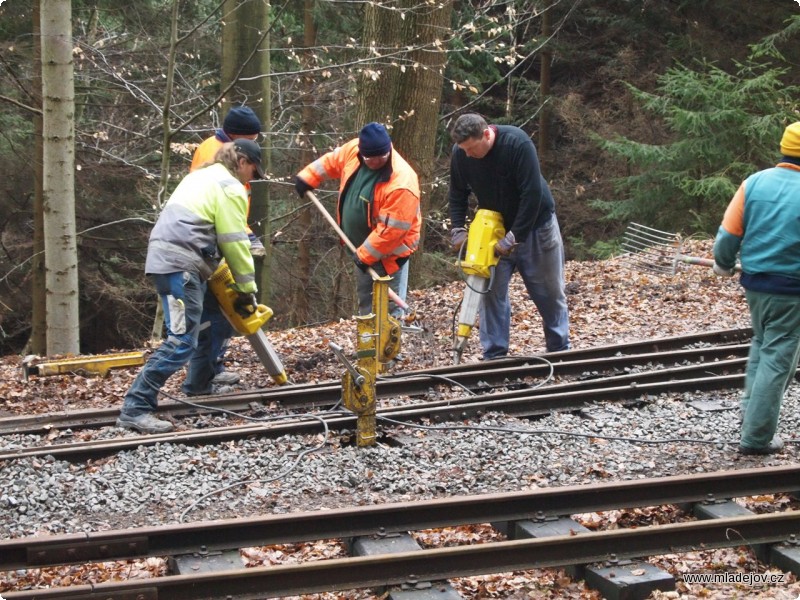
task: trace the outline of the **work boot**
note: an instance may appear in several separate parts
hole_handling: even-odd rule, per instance
[[[167,421],[156,418],[152,413],[148,412],[134,417],[121,413],[116,422],[117,427],[137,430],[143,433],[153,434],[164,433],[174,430],[173,424]]]
[[[215,375],[212,381],[214,384],[227,385],[234,385],[240,382],[240,375],[234,372],[229,371],[225,370]]]
[[[762,448],[753,448],[742,446],[740,445],[738,449],[740,454],[745,455],[767,455],[776,453],[783,449],[784,444],[781,438],[776,435],[768,444],[768,445]]]
[[[224,385],[218,385],[215,383],[213,383],[208,391],[201,393],[184,392],[188,396],[192,397],[225,394],[234,392],[235,390],[234,386]]]

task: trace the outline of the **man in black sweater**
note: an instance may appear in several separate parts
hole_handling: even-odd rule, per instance
[[[457,248],[466,238],[466,224],[470,193],[475,193],[479,207],[499,212],[503,217],[506,235],[495,247],[495,253],[500,257],[491,290],[484,296],[480,312],[480,339],[485,360],[504,357],[508,353],[511,309],[508,293],[510,279],[516,269],[519,273],[542,318],[547,352],[569,350],[569,319],[564,287],[564,249],[551,192],[541,173],[536,150],[529,136],[518,127],[489,125],[479,114],[464,114],[458,118],[451,131],[451,138],[454,143],[451,159],[449,205],[452,227],[452,244]]]

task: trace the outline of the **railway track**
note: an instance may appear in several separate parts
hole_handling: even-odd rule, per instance
[[[702,372],[702,365],[732,357],[745,358],[749,349],[750,329],[730,329],[683,336],[678,336],[525,357],[515,357],[475,364],[443,366],[423,371],[410,371],[399,375],[380,378],[377,384],[377,397],[385,398],[423,394],[438,384],[480,389],[483,393],[492,385],[506,385],[510,382],[541,381],[550,376],[573,376],[592,372],[597,380],[601,373],[621,373],[628,369],[650,363],[672,364],[693,361]],[[234,411],[250,411],[254,409],[309,412],[332,407],[340,401],[341,385],[339,380],[206,397],[196,403],[208,408],[201,408],[169,400],[161,401],[157,414],[179,417],[207,414],[219,409]],[[0,435],[12,433],[35,434],[47,433],[54,428],[92,428],[113,426],[119,411],[118,407],[102,409],[0,417]],[[609,388],[614,380],[609,380]]]
[[[741,387],[749,344],[739,342],[750,330],[725,330],[719,332],[654,340],[617,346],[609,346],[523,358],[515,358],[468,366],[453,366],[381,379],[378,384],[378,398],[406,397],[422,393],[441,383],[465,389],[470,394],[441,399],[405,400],[398,405],[378,407],[378,419],[386,423],[421,422],[437,423],[475,418],[493,412],[519,417],[533,417],[554,411],[579,410],[600,402],[636,402],[649,395]],[[264,419],[244,424],[178,431],[164,434],[64,443],[50,443],[45,436],[45,445],[0,450],[0,460],[47,456],[73,461],[97,458],[125,450],[162,443],[211,444],[252,436],[273,437],[314,433],[322,427],[331,432],[355,428],[355,418],[350,412],[331,410],[339,400],[342,388],[337,381],[319,384],[204,398],[200,407],[166,402],[159,406],[159,414],[180,418],[216,410],[252,412],[272,408]],[[44,434],[56,428],[65,429],[95,428],[113,426],[118,413],[116,409],[48,414],[0,418],[0,433]],[[540,385],[554,378],[579,376],[563,383]],[[283,408],[279,418],[273,415]]]
[[[0,570],[6,570],[156,556],[171,556],[213,552],[254,546],[369,536],[385,537],[394,533],[487,522],[511,532],[525,531],[513,524],[543,521],[582,513],[647,506],[679,504],[685,507],[713,504],[723,499],[795,491],[800,482],[800,466],[769,467],[612,483],[540,489],[526,492],[459,497],[424,501],[137,529],[0,541]],[[473,545],[335,559],[289,565],[173,575],[142,581],[130,581],[8,593],[7,600],[26,599],[96,600],[167,599],[175,600],[267,598],[327,591],[380,587],[500,572],[567,565],[584,565],[711,548],[789,543],[800,533],[800,512],[788,511],[682,522],[625,529],[532,538],[514,532],[509,540]]]
[[[335,509],[119,530],[14,539],[0,542],[0,571],[30,569],[152,557],[201,560],[218,553],[238,553],[243,548],[333,540],[353,550],[356,540],[376,540],[471,524],[492,525],[503,540],[464,546],[364,555],[297,564],[218,571],[178,572],[145,581],[126,581],[4,593],[5,599],[119,600],[181,600],[262,598],[401,585],[411,589],[424,582],[445,582],[451,578],[565,565],[590,566],[692,550],[747,545],[761,550],[760,559],[769,561],[771,544],[791,544],[800,533],[800,513],[785,510],[785,501],[774,506],[775,513],[689,521],[611,531],[584,531],[551,537],[527,538],[525,523],[542,524],[599,511],[681,505],[688,520],[696,507],[755,495],[789,493],[800,490],[800,467],[794,465],[598,484],[548,488],[531,491]],[[469,365],[452,366],[384,378],[378,382],[379,424],[456,422],[492,413],[529,417],[596,407],[600,402],[647,403],[652,396],[667,394],[689,397],[702,390],[726,390],[742,386],[750,330],[740,329]],[[130,449],[167,443],[200,445],[251,437],[272,437],[355,429],[356,417],[336,409],[341,391],[338,381],[202,399],[205,409],[164,401],[159,412],[188,421],[219,409],[282,415],[280,419],[164,434],[12,448],[0,451],[0,461],[48,456],[73,461],[97,458]],[[23,433],[34,436],[63,427],[101,431],[116,419],[117,408],[98,413],[54,413],[45,416],[0,418],[0,436]],[[450,398],[438,386],[462,390]]]

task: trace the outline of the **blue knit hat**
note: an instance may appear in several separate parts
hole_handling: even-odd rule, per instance
[[[251,108],[244,106],[234,106],[229,111],[223,122],[223,131],[230,136],[232,134],[247,135],[259,134],[261,131],[261,122],[257,116]]]
[[[359,151],[363,157],[373,157],[385,155],[391,150],[391,140],[387,131],[383,125],[376,122],[371,122],[364,126],[359,135]]]

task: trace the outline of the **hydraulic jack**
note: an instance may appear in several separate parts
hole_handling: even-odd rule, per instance
[[[362,447],[374,445],[377,439],[376,426],[376,381],[379,374],[387,370],[390,362],[399,354],[401,346],[401,323],[389,314],[388,309],[390,277],[380,277],[373,282],[373,312],[369,315],[355,317],[357,324],[357,337],[356,364],[354,365],[345,357],[341,347],[333,343],[328,344],[346,368],[342,378],[342,397],[345,407],[357,415],[357,446]]]

